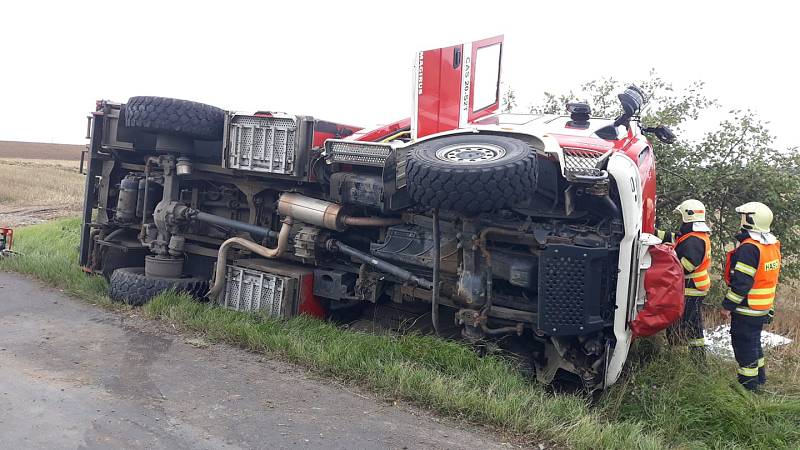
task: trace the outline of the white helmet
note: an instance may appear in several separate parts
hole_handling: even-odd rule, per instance
[[[694,199],[688,199],[679,204],[674,211],[680,213],[682,217],[682,221],[685,223],[700,222],[705,222],[705,207],[702,202]]]
[[[769,233],[773,217],[771,209],[764,204],[759,202],[748,202],[736,208],[735,211],[741,215],[741,227],[746,230],[764,233]]]

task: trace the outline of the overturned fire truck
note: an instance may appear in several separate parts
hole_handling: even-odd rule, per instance
[[[284,318],[304,313],[323,318],[335,311],[376,303],[414,303],[430,309],[434,328],[440,324],[440,311],[446,311],[468,341],[509,338],[526,345],[538,378],[548,383],[559,373],[573,374],[588,390],[602,388],[617,381],[633,336],[629,324],[646,300],[644,274],[652,264],[647,247],[658,243],[652,236],[655,218],[655,172],[653,152],[644,131],[668,141],[674,138],[666,127],[642,128],[637,118],[644,94],[633,86],[619,95],[624,114],[612,119],[592,118],[589,104],[567,104],[568,116],[499,114],[499,83],[503,36],[419,53],[416,58],[412,116],[394,123],[370,129],[268,110],[249,113],[227,111],[200,103],[157,97],[132,97],[124,104],[100,100],[89,122],[88,168],[79,263],[87,271],[108,277],[111,298],[138,306],[169,288],[239,310],[257,311]]]

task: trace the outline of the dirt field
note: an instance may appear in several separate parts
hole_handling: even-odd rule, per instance
[[[73,161],[80,161],[81,152],[86,148],[82,145],[56,144],[28,142],[6,141],[0,141],[0,158],[27,159],[62,160]]]
[[[43,222],[50,219],[79,214],[83,194],[84,176],[78,173],[80,154],[84,146],[0,141],[0,226],[16,227]]]

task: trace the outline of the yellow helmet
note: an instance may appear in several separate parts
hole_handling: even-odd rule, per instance
[[[680,213],[682,217],[682,221],[685,223],[698,222],[705,222],[705,207],[702,202],[694,199],[689,199],[684,201],[676,207],[674,211]]]
[[[771,224],[773,220],[773,214],[770,208],[764,204],[759,202],[748,202],[736,208],[735,211],[741,215],[741,227],[746,230],[766,233],[770,231]]]

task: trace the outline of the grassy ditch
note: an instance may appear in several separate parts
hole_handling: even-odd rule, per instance
[[[88,277],[77,264],[77,250],[79,243],[80,220],[75,218],[56,220],[15,230],[13,249],[22,255],[0,260],[0,270],[13,271],[33,276],[72,295],[79,297],[95,304],[112,305],[106,296],[106,283],[102,277]]]
[[[307,318],[279,321],[253,314],[244,314],[200,304],[182,296],[163,295],[144,307],[145,314],[203,334],[208,338],[286,359],[324,376],[361,386],[387,398],[404,400],[452,416],[576,448],[800,448],[800,400],[778,395],[755,396],[737,389],[729,365],[711,360],[702,368],[678,352],[661,350],[649,341],[639,342],[632,370],[593,407],[581,396],[552,394],[521,375],[510,361],[499,357],[478,357],[468,346],[414,334],[393,337],[359,333]],[[18,232],[18,250],[25,255],[0,262],[0,268],[31,274],[68,292],[104,306],[112,306],[104,296],[104,282],[98,277],[87,277],[75,265],[78,221],[70,219],[25,228]]]

